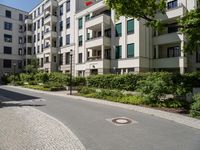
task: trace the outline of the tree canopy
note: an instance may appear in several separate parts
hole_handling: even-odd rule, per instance
[[[118,17],[123,16],[128,17],[132,17],[138,19],[144,19],[148,22],[145,25],[150,26],[156,30],[161,30],[166,24],[163,23],[159,18],[155,18],[156,14],[159,12],[165,14],[167,9],[166,6],[167,8],[166,0],[114,0],[104,0],[104,1],[108,7],[109,6],[111,9],[115,10],[117,18]],[[200,43],[200,8],[196,7],[194,10],[187,12],[186,11],[186,15],[176,21],[180,24],[177,26],[181,29],[180,30],[185,36],[187,40],[186,45],[184,50],[187,52],[191,52],[196,51],[198,47],[199,49]],[[196,0],[199,2],[200,4],[200,0]]]

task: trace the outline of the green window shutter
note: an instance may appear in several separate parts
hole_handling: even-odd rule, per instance
[[[90,14],[89,14],[87,15],[86,16],[86,21],[90,20]]]
[[[129,34],[134,33],[134,19],[130,19],[132,20],[128,20],[127,23],[127,33]]]
[[[79,21],[79,29],[82,29],[83,25],[83,19],[81,18],[80,17],[78,23]]]
[[[122,58],[122,46],[116,46],[116,59],[118,59]]]
[[[134,49],[135,45],[134,47],[135,44],[133,42],[132,44],[128,44],[127,47],[127,57],[129,58],[134,57]]]
[[[122,24],[120,23],[115,25],[117,26],[115,27],[116,29],[115,28],[116,32],[116,37],[120,37],[122,34]]]

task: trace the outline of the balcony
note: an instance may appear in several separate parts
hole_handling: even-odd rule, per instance
[[[154,62],[154,68],[178,68],[182,67],[186,68],[187,66],[187,58],[185,57],[172,57],[170,58],[165,58],[155,59]]]
[[[49,30],[45,32],[44,35],[44,39],[57,38],[57,32],[52,30],[51,31]]]
[[[28,18],[25,19],[25,24],[32,24],[32,19]]]
[[[53,53],[57,53],[57,48],[55,47],[51,47],[51,45],[46,45],[43,50],[44,53],[47,54]]]
[[[153,44],[155,45],[159,45],[171,43],[179,42],[183,40],[183,35],[176,32],[173,33],[165,34],[158,36],[154,37],[153,40]]]
[[[33,34],[33,32],[28,30],[26,30],[25,34],[28,36],[32,36]]]
[[[57,22],[57,17],[58,16],[49,14],[45,16],[44,23],[46,25],[51,23],[49,22]]]
[[[53,6],[57,7],[58,4],[56,0],[47,0],[45,4],[44,5],[44,10],[48,9],[49,7]]]
[[[92,61],[87,61],[85,64],[85,68],[90,70],[93,69],[109,69],[110,67],[110,65],[111,61],[107,59],[102,59],[99,58],[95,60],[94,58]]]
[[[86,41],[86,48],[91,48],[104,45],[105,46],[106,46],[110,47],[111,45],[111,41],[110,37],[105,37],[107,36],[101,37],[103,36],[100,37],[92,38]]]
[[[159,13],[154,17],[157,18],[158,20],[158,18],[162,20],[166,20],[174,18],[178,18],[186,13],[187,9],[185,7],[182,3],[178,3],[177,6],[177,7],[169,9],[166,10],[166,14]]]
[[[109,26],[111,25],[111,17],[109,15],[105,14],[102,14],[92,17],[88,20],[87,20],[85,24],[86,28],[91,28],[92,27],[100,24],[103,23]]]

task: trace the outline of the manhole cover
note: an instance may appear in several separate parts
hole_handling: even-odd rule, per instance
[[[118,118],[106,119],[106,120],[114,124],[115,125],[119,126],[126,125],[136,123],[138,122],[131,119],[124,117],[116,117]]]
[[[113,119],[112,122],[118,124],[129,124],[133,122],[129,119],[125,118],[115,118],[117,119]]]

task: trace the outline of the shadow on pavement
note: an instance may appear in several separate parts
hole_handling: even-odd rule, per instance
[[[36,97],[28,95],[15,92],[11,91],[10,91],[3,89],[0,88],[0,101],[4,102],[7,101],[23,101],[30,100],[39,99],[39,97]]]
[[[33,104],[34,100],[37,100],[41,98],[33,96],[32,96],[20,93],[7,90],[3,89],[0,88],[0,108],[7,107],[21,107],[25,106],[40,107],[45,105],[43,104]],[[23,100],[23,104],[22,102]]]

